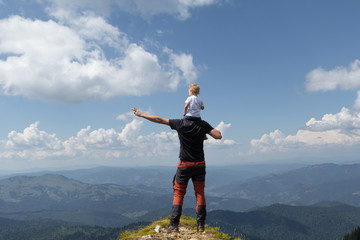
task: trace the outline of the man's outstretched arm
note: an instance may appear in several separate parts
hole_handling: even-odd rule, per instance
[[[135,115],[146,119],[152,122],[158,123],[161,124],[169,125],[169,119],[164,118],[162,117],[146,114],[143,113],[136,108],[134,107],[131,109],[133,110]]]

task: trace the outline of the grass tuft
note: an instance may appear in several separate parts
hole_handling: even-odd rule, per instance
[[[169,217],[162,219],[152,223],[152,224],[133,231],[125,231],[121,233],[119,240],[131,240],[139,238],[146,235],[155,234],[155,230],[156,225],[160,225],[161,227],[166,228],[169,224],[170,217]],[[214,235],[214,236],[213,240],[242,240],[239,238],[232,238],[228,235],[219,231],[219,228],[215,227],[208,227],[206,224],[206,231],[211,231]],[[181,216],[181,221],[180,219],[181,224],[189,226],[195,229],[197,228],[197,223],[196,219],[189,217],[185,216]]]

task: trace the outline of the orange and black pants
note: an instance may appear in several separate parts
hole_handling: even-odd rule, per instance
[[[187,186],[190,179],[191,179],[193,183],[196,200],[196,208],[197,220],[198,224],[204,224],[206,216],[206,204],[204,192],[205,184],[205,178],[206,170],[205,161],[200,162],[196,162],[184,161],[180,160],[177,169],[173,182],[174,196],[173,202],[172,215],[170,221],[170,225],[177,226],[179,222],[182,212],[183,199],[186,193]]]

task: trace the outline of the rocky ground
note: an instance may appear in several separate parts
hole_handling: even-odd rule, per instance
[[[155,234],[147,235],[136,239],[141,240],[148,240],[152,239],[163,240],[187,240],[185,239],[192,240],[210,240],[214,238],[213,233],[210,232],[205,230],[205,232],[199,233],[193,228],[190,227],[186,225],[182,225],[180,224],[178,233],[174,232],[175,233],[166,233],[165,229],[161,227],[158,224],[155,228]]]

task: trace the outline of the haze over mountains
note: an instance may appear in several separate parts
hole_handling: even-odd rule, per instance
[[[309,166],[291,165],[253,165],[233,167],[207,167],[206,192],[207,196],[231,199],[240,199],[251,201],[256,206],[265,206],[275,203],[279,203],[301,205],[309,205],[324,201],[337,201],[356,206],[360,206],[360,189],[357,183],[360,183],[360,164],[336,165],[338,164],[322,164]],[[171,197],[172,189],[172,180],[176,168],[169,167],[127,168],[120,168],[98,167],[100,168],[74,170],[70,171],[48,172],[41,172],[26,174],[29,176],[40,176],[44,174],[51,174],[61,175],[71,179],[90,184],[113,184],[123,186],[132,186],[132,189],[144,189],[143,192],[151,192],[158,196],[163,194]],[[186,197],[193,197],[191,189]],[[192,184],[189,184],[189,188],[192,189]],[[235,210],[230,207],[226,210]],[[240,210],[246,210],[243,206]]]
[[[225,187],[220,188],[216,190],[221,196],[226,197],[246,199],[250,199],[256,202],[261,206],[268,205],[275,203],[280,203],[300,205],[309,205],[324,201],[336,201],[345,203],[356,206],[360,206],[360,164],[347,165],[323,164],[305,167],[280,174],[271,174],[260,178],[249,180],[245,182],[237,184],[232,183]]]
[[[264,225],[260,229],[276,225],[278,220],[281,227],[281,232],[294,231],[301,235],[307,236],[306,232],[312,233],[308,236],[314,237],[314,230],[310,225],[306,225],[306,217],[315,217],[310,215],[302,214],[307,211],[320,211],[326,209],[327,213],[321,216],[321,221],[331,218],[343,219],[349,221],[348,225],[336,230],[338,235],[356,226],[357,218],[349,213],[359,211],[360,203],[360,164],[345,165],[327,164],[322,164],[296,168],[284,165],[282,169],[275,166],[276,171],[268,166],[246,166],[242,168],[208,167],[207,182],[207,203],[209,214],[209,223],[218,224],[231,233],[232,229],[247,225],[243,231],[250,235],[255,228],[256,222],[260,221]],[[169,216],[172,200],[172,179],[175,169],[164,167],[134,168],[98,168],[47,173],[41,172],[18,176],[3,176],[0,182],[0,218],[17,220],[50,219],[80,224],[108,227],[121,227],[138,222],[150,222],[161,217]],[[188,214],[194,214],[194,209],[195,200],[191,182],[184,203],[184,209],[191,208]],[[280,216],[285,210],[292,213],[288,216]],[[341,203],[317,204],[326,201],[331,201]],[[302,219],[295,219],[299,214],[304,216]],[[293,208],[278,203],[297,206]],[[274,204],[278,207],[265,207]],[[325,231],[326,226],[321,223],[324,228],[320,231]],[[272,209],[271,215],[268,209]],[[341,211],[345,209],[350,211]]]

